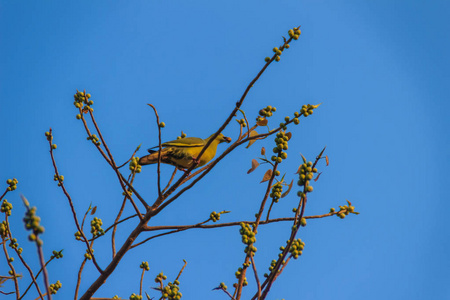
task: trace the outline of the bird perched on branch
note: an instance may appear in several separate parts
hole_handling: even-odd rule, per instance
[[[196,161],[198,156],[203,148],[213,136],[214,134],[206,139],[204,139],[193,137],[187,137],[163,143],[161,153],[161,163],[169,164],[181,169],[187,169],[193,165],[194,161]],[[225,137],[221,132],[212,142],[200,158],[196,167],[199,167],[204,165],[214,158],[218,144],[225,142],[230,143],[232,138]],[[156,146],[148,150],[150,154],[140,158],[139,163],[141,165],[145,165],[158,163],[158,150],[151,150],[160,147]]]

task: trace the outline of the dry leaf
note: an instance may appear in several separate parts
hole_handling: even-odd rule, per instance
[[[254,130],[253,129],[250,133],[250,137],[252,137],[258,135],[258,133]],[[255,139],[252,140],[251,139],[246,147],[247,148],[248,148],[257,140]]]
[[[265,149],[263,146],[261,150],[261,155],[265,155]]]
[[[97,207],[98,206],[94,206],[90,214],[93,215],[95,214]]]
[[[251,169],[248,170],[247,174],[249,174],[255,170],[259,165],[259,164],[256,159],[252,159],[252,165]]]
[[[292,133],[290,132],[289,132],[284,135],[288,137],[288,141],[291,139],[292,135]]]
[[[313,180],[316,182],[317,181],[322,173],[321,171],[320,173],[318,173],[317,177]]]
[[[327,155],[325,156],[326,162],[327,167],[329,164],[329,160]]]
[[[303,162],[306,163],[307,163],[307,161],[305,157],[301,154]]]
[[[268,181],[272,176],[272,169],[268,169],[264,175],[262,181],[259,183],[262,183]]]
[[[283,198],[288,195],[293,185],[293,179],[290,184],[288,186],[288,190],[281,195],[281,198]]]
[[[265,118],[260,119],[259,122],[258,120],[256,124],[259,126],[266,126],[268,124],[268,120]]]

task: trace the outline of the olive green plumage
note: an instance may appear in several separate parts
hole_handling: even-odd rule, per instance
[[[204,140],[200,138],[192,137],[183,138],[167,142],[162,144],[161,157],[161,162],[167,164],[173,165],[180,169],[187,169],[192,166],[194,161],[200,153],[203,148],[212,136],[211,136]],[[199,167],[204,165],[214,158],[218,144],[225,142],[230,143],[232,138],[226,137],[222,134],[219,134],[208,147],[201,157],[197,166]],[[158,162],[158,150],[152,150],[159,147],[157,146],[149,149],[150,154],[139,159],[139,164],[142,165],[154,164]]]

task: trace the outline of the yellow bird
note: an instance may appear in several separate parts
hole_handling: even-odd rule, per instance
[[[190,168],[208,141],[212,138],[214,134],[204,140],[204,139],[193,137],[187,137],[163,143],[161,153],[161,162],[163,163],[172,165],[180,169],[186,169]],[[225,136],[221,133],[215,138],[200,158],[199,163],[196,167],[200,167],[204,165],[214,158],[218,144],[224,142],[231,143],[231,138]],[[151,148],[148,150],[150,154],[139,159],[139,164],[142,165],[154,164],[158,162],[158,150],[150,150],[153,149],[158,148],[158,146]]]

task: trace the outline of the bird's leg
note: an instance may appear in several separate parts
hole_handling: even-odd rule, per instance
[[[185,173],[189,170],[184,168],[178,167],[177,168],[177,169]],[[185,175],[189,176],[190,174],[190,172],[189,172]]]
[[[192,157],[193,162],[197,165],[201,162],[195,157]]]

